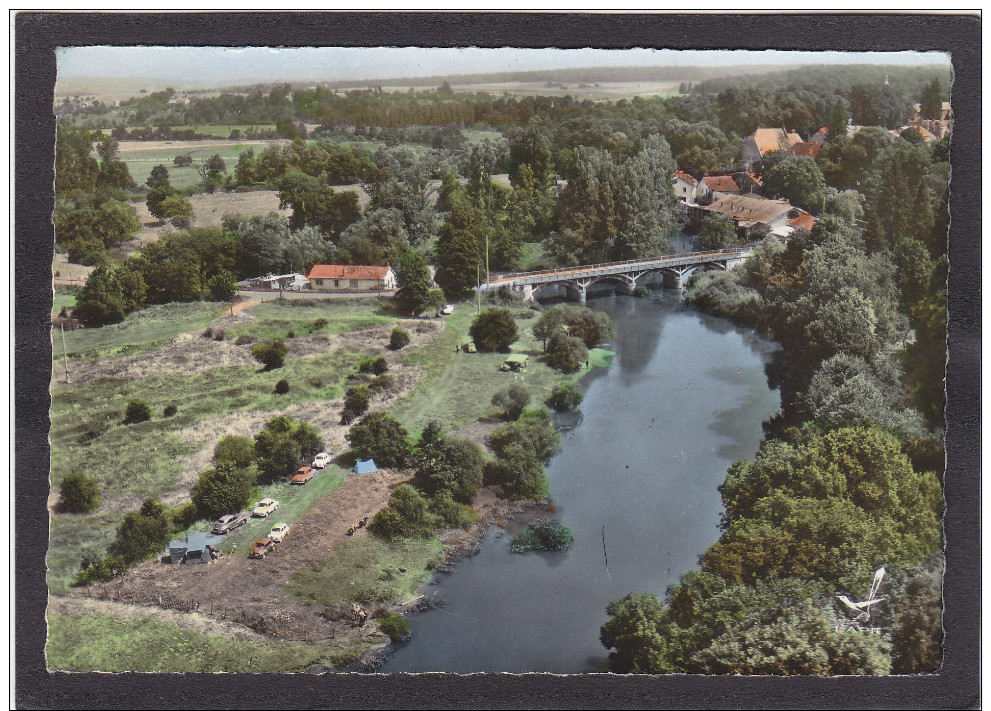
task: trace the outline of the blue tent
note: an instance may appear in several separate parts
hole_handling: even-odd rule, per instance
[[[358,460],[352,469],[353,473],[358,474],[374,473],[379,470],[373,459],[369,459],[367,460]]]

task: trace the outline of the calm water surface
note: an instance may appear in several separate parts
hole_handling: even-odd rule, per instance
[[[409,617],[413,635],[379,671],[388,672],[568,672],[603,671],[607,653],[597,637],[609,602],[630,592],[652,592],[661,597],[681,573],[697,567],[698,556],[718,538],[721,503],[717,488],[733,460],[753,456],[762,436],[761,422],[779,409],[779,394],[768,386],[764,367],[777,346],[748,329],[685,308],[675,293],[665,292],[658,298],[607,297],[590,299],[589,305],[608,311],[615,321],[614,366],[592,373],[585,381],[581,424],[563,435],[563,448],[547,469],[556,518],[575,531],[575,543],[566,552],[520,555],[509,553],[509,535],[497,527],[490,529],[477,556],[459,562],[455,571],[424,587],[424,593],[446,601],[445,606]],[[603,551],[603,530],[609,563]]]

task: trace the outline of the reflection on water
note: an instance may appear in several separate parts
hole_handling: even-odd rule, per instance
[[[602,297],[588,303],[611,313],[616,323],[616,366],[592,374],[582,383],[586,392],[580,423],[566,422],[562,450],[547,469],[557,518],[575,531],[575,542],[567,552],[518,556],[509,552],[509,535],[493,526],[477,556],[461,561],[453,574],[442,576],[424,593],[448,603],[438,609],[409,617],[414,637],[399,649],[380,671],[489,671],[570,673],[603,670],[607,652],[597,639],[608,602],[634,591],[660,595],[685,571],[697,567],[698,556],[718,538],[721,503],[717,489],[729,465],[739,457],[752,456],[762,436],[761,422],[777,410],[779,397],[766,383],[764,367],[776,346],[749,330],[683,308],[677,294],[666,293],[658,298]]]

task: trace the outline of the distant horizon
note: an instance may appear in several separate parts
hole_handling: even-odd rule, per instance
[[[103,81],[130,82],[185,88],[224,87],[273,82],[372,82],[414,80],[444,76],[583,69],[650,68],[685,67],[711,69],[749,65],[771,69],[786,66],[811,65],[848,65],[951,66],[948,54],[937,52],[867,52],[750,50],[572,49],[362,47],[358,48],[194,47],[120,47],[98,46],[57,49],[58,77],[56,92],[63,86]]]

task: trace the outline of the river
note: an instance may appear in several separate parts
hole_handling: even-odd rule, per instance
[[[452,574],[438,576],[423,592],[446,602],[442,607],[409,616],[413,638],[400,645],[379,672],[538,672],[571,673],[604,671],[607,654],[598,637],[608,602],[632,592],[653,592],[663,599],[666,588],[684,572],[698,567],[698,556],[719,537],[721,502],[717,488],[733,460],[754,455],[762,437],[761,423],[780,407],[778,392],[769,387],[765,368],[777,346],[752,330],[684,307],[677,293],[664,291],[651,298],[608,296],[588,300],[590,305],[605,310],[615,319],[614,364],[585,377],[581,424],[563,433],[563,447],[547,469],[555,517],[575,532],[575,543],[565,552],[522,555],[509,553],[509,535],[497,526],[490,529],[477,556],[460,560]]]

